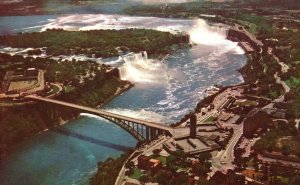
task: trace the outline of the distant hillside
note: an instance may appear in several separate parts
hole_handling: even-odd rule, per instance
[[[235,0],[241,2],[242,2],[249,5],[253,6],[266,7],[275,7],[282,8],[295,9],[299,9],[300,7],[300,1],[298,0]]]

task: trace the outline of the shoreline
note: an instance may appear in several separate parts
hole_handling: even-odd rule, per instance
[[[245,77],[241,69],[247,65],[251,60],[252,59],[251,54],[248,53],[242,48],[245,52],[245,54],[243,54],[247,57],[247,61],[245,65],[239,69],[236,70],[242,75],[243,80],[244,81],[235,85],[231,85],[224,87],[220,87],[219,91],[214,94],[209,95],[205,97],[197,103],[196,107],[194,107],[194,111],[193,112],[195,112],[198,107],[198,105],[204,102],[208,99],[208,101],[213,101],[215,98],[217,96],[228,89],[228,88],[232,88],[245,85],[247,84],[245,81]],[[190,112],[189,113],[183,116],[181,120],[176,123],[170,125],[170,126],[175,128],[179,127],[188,119],[192,112]],[[115,177],[115,184],[122,181],[120,179],[124,178],[124,173],[123,175],[122,170],[120,170],[118,175],[119,176]],[[133,153],[133,154],[139,151],[137,149],[135,146]],[[92,178],[94,178],[100,170],[99,167],[97,171]],[[122,169],[123,169],[126,162],[129,158],[130,157],[128,157],[123,164]],[[165,55],[161,61],[162,61],[169,55]],[[240,38],[238,42],[242,42],[242,40]],[[227,37],[226,39],[230,40],[227,35]],[[106,161],[107,160],[104,160],[104,164]],[[216,86],[215,84],[214,86]]]
[[[193,111],[194,113],[196,111],[198,104],[204,103],[203,102],[207,99],[212,99],[212,100],[218,95],[225,91],[227,89],[245,85],[247,84],[245,80],[245,73],[241,70],[253,59],[251,53],[249,53],[242,47],[241,47],[245,53],[243,54],[247,57],[246,64],[242,67],[236,70],[237,71],[240,73],[243,80],[243,82],[233,85],[225,86],[220,88],[219,91],[214,94],[206,96],[201,100],[200,100],[194,108]],[[172,127],[176,128],[182,126],[183,123],[189,119],[190,115],[193,112],[188,112],[190,113],[185,114],[179,121],[170,125]],[[226,39],[231,41],[234,42],[240,43],[243,42],[243,39],[239,38],[239,37],[244,34],[247,36],[248,36],[245,32],[241,31],[240,33],[241,35],[237,35],[233,40],[232,36],[228,35],[227,35]],[[223,24],[229,27],[228,31],[232,29],[233,29],[233,27],[229,25]],[[255,43],[251,43],[251,45],[252,47],[256,47],[257,46],[252,46]],[[253,34],[252,36],[255,38],[256,38]],[[218,85],[214,85],[212,86],[216,86]],[[208,19],[207,21],[209,21]]]
[[[121,95],[125,92],[130,90],[133,86],[134,88],[134,84],[130,83],[132,82],[126,81],[125,80],[126,84],[122,87],[118,87],[117,91],[106,100],[102,103],[100,103],[100,104],[96,106],[96,108],[100,108],[107,104],[108,103],[115,98]]]
[[[100,108],[104,106],[104,105],[108,103],[115,98],[125,92],[131,89],[131,88],[135,85],[130,82],[126,81],[128,82],[122,87],[118,87],[117,91],[109,97],[103,102],[96,106],[96,108]],[[77,116],[73,117],[70,119],[64,120],[60,117],[58,121],[59,125],[56,126],[60,126],[65,124],[77,118],[78,118],[79,114]],[[32,136],[33,137],[37,136],[38,135],[51,130],[51,129],[48,128]],[[226,89],[230,87],[233,87],[241,85],[246,82],[244,82],[231,86],[227,86],[221,89]],[[163,62],[166,57],[168,57],[169,54],[165,54],[167,55],[160,56],[159,59],[160,60]],[[3,157],[5,158],[10,155],[10,153],[14,151],[16,149],[12,149],[14,150],[9,152]],[[240,72],[242,76],[244,81],[245,81],[243,74]],[[250,59],[249,59],[248,55],[247,58],[248,58],[247,63],[248,63]],[[198,102],[198,103],[202,102],[205,98]],[[24,141],[20,143],[19,142],[20,146]],[[16,148],[18,148],[19,145],[15,147]],[[136,148],[134,148],[134,151],[136,151]],[[181,124],[177,125],[180,126]],[[211,96],[206,96],[209,97]],[[1,158],[2,160],[2,155]],[[237,71],[239,71],[238,69]],[[218,94],[217,92],[216,94]],[[212,96],[214,96],[213,94]],[[103,161],[105,161],[104,159]]]
[[[35,137],[45,132],[47,132],[56,127],[62,126],[68,123],[73,120],[78,119],[80,115],[80,113],[79,113],[75,116],[71,116],[70,119],[63,119],[61,116],[57,118],[57,120],[53,123],[54,127],[52,128],[46,127],[48,128],[43,129],[27,138],[16,144],[11,147],[6,148],[6,150],[2,153],[0,155],[0,161],[6,158],[15,151],[16,151],[18,147],[22,145],[23,143],[27,141],[31,138]],[[129,90],[135,85],[128,81],[124,81],[125,83],[127,83],[120,87],[118,87],[117,91],[113,94],[106,100],[102,103],[95,107],[96,108],[100,108],[118,96],[125,92]],[[36,104],[35,102],[32,104]]]

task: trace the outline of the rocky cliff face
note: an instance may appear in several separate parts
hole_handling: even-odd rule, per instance
[[[2,157],[6,155],[10,151],[17,147],[18,144],[28,138],[48,128],[46,121],[41,115],[41,111],[46,109],[40,109],[35,105],[25,105],[23,106],[9,107],[3,108],[5,107],[0,107],[0,156]]]
[[[227,39],[228,39],[235,42],[248,42],[254,49],[258,49],[260,45],[261,47],[262,45],[263,44],[250,34],[244,30],[243,29],[239,30],[238,28],[230,28],[228,31]]]
[[[78,111],[67,108],[41,103],[34,104],[21,106],[5,108],[1,107],[0,110],[0,159],[8,153],[16,148],[21,143],[25,140],[41,132],[59,125],[64,121],[70,120],[75,118],[79,115]]]

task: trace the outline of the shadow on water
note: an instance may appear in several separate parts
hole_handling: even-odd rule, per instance
[[[51,129],[51,131],[68,136],[76,138],[87,142],[103,146],[117,150],[122,151],[127,151],[131,149],[132,149],[132,147],[116,144],[101,140],[87,136],[81,134],[65,128],[59,127]]]

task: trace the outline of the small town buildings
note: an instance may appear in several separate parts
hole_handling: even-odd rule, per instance
[[[150,157],[144,155],[140,155],[138,158],[138,167],[141,169],[147,170],[156,169],[160,167],[161,167],[162,164],[161,164],[160,160],[155,159],[151,159]]]
[[[262,109],[255,108],[247,114],[244,122],[243,133],[246,138],[251,138],[258,128],[266,129],[268,123],[271,122],[270,116],[264,111],[260,110]]]

